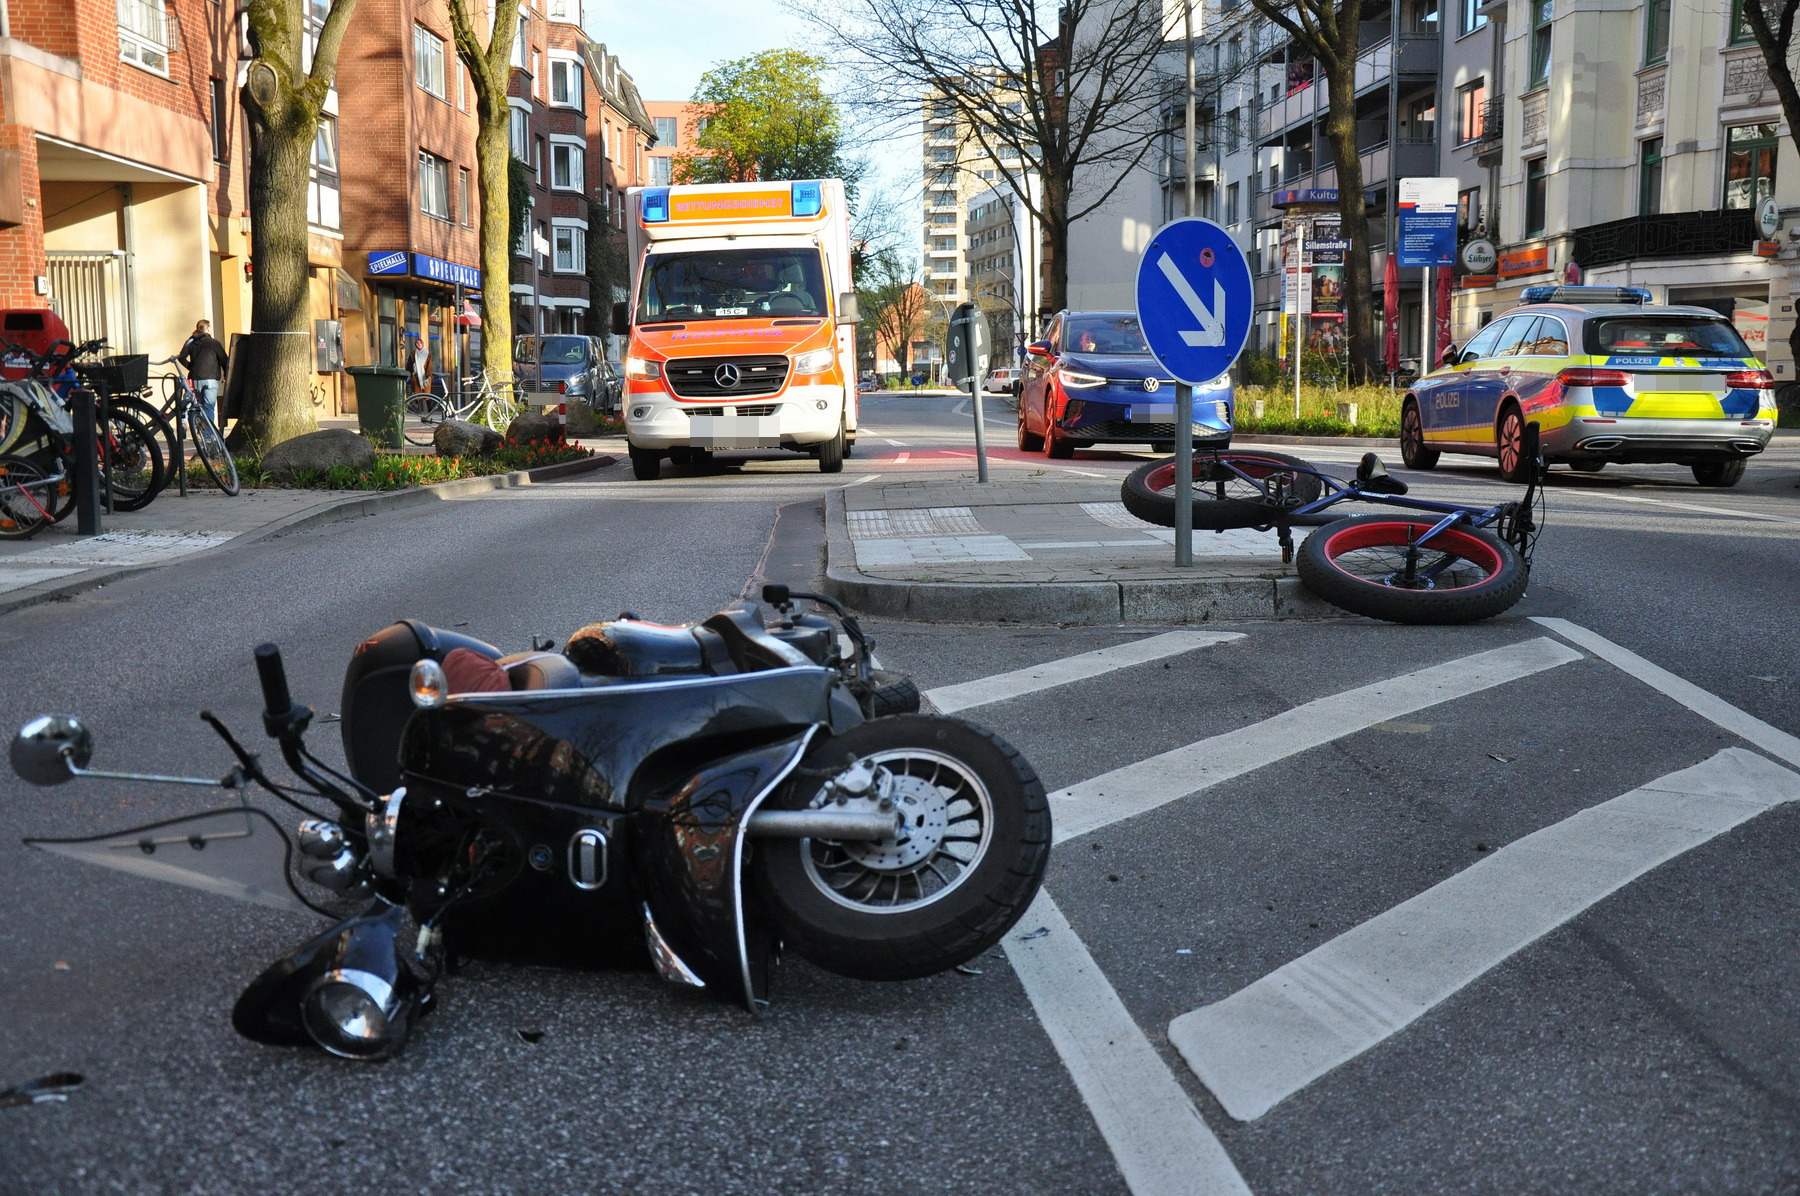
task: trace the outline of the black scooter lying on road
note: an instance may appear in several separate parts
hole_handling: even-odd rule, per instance
[[[81,776],[219,786],[238,793],[238,805],[88,839],[27,839],[43,850],[256,903],[332,917],[335,924],[265,970],[238,999],[232,1023],[247,1038],[366,1059],[391,1055],[434,1002],[436,982],[459,957],[580,968],[650,963],[664,980],[758,1007],[768,996],[770,966],[784,944],[820,967],[854,978],[892,981],[938,973],[986,951],[1021,915],[1040,884],[1052,839],[1046,792],[1028,763],[998,736],[958,719],[920,714],[912,682],[874,669],[868,637],[832,599],[771,584],[762,592],[777,618],[743,603],[692,626],[660,627],[629,616],[580,629],[559,652],[543,647],[508,655],[483,642],[407,619],[358,646],[344,678],[341,727],[348,774],[322,763],[304,743],[313,710],[292,702],[277,647],[256,648],[266,727],[301,786],[277,782],[214,715],[201,713],[238,760],[222,780],[90,770],[92,737],[75,717],[48,714],[28,722],[11,743],[12,766],[25,780],[50,786]],[[306,816],[294,829],[248,800],[254,787]],[[832,615],[796,612],[794,599],[810,600]]]

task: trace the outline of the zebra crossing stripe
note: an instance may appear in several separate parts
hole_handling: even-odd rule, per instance
[[[940,713],[949,713],[1025,695],[1207,646],[1246,638],[1241,632],[1183,630],[1152,636],[963,683],[936,688],[925,693]]]

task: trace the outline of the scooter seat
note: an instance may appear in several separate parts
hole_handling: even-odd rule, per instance
[[[543,651],[517,653],[502,656],[497,662],[506,673],[512,689],[518,691],[579,688],[582,684],[580,672],[568,658],[558,653]]]

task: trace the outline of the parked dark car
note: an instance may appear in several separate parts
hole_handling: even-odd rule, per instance
[[[1069,458],[1075,449],[1100,444],[1147,444],[1159,451],[1172,451],[1176,429],[1174,422],[1175,382],[1149,352],[1135,313],[1116,311],[1063,311],[1054,318],[1044,339],[1029,345],[1018,407],[1018,447],[1024,451],[1044,451],[1051,458]],[[1228,375],[1195,391],[1193,429],[1196,445],[1228,447],[1232,436],[1233,390]]]
[[[514,355],[515,371],[528,404],[545,405],[575,401],[584,403],[598,411],[608,399],[603,370],[607,365],[603,343],[597,338],[576,334],[523,335],[515,339]],[[613,405],[617,407],[616,390]]]

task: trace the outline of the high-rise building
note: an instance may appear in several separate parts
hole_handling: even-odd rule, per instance
[[[996,147],[991,155],[973,134],[966,119],[959,117],[953,102],[940,96],[927,96],[924,101],[922,148],[923,285],[933,308],[947,310],[970,297],[962,267],[966,245],[962,228],[970,198],[1003,183],[1002,174],[1021,172],[1026,166],[1016,148]]]

